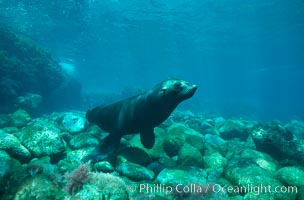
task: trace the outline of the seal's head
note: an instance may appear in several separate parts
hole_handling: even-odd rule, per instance
[[[169,79],[162,82],[153,89],[154,91],[158,91],[158,95],[157,96],[164,100],[162,102],[165,100],[171,103],[179,104],[181,102],[192,97],[196,91],[197,90],[197,86],[189,83],[186,81],[179,79]]]

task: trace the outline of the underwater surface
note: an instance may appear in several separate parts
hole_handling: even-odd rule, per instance
[[[131,1],[123,0],[0,0],[0,199],[136,199],[286,199],[295,200],[304,199],[304,31],[304,0],[298,0],[135,0]],[[196,85],[192,95],[182,98],[187,93],[185,84],[174,83],[158,88],[160,81],[180,79]],[[100,107],[93,112],[86,112],[100,105],[107,105],[123,99],[123,104],[107,107]],[[167,103],[157,98],[160,94],[170,97]],[[152,107],[149,102],[155,100]],[[127,99],[139,94],[136,98]]]

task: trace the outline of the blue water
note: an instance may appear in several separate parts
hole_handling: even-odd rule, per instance
[[[59,62],[68,64],[71,75],[80,81],[84,93],[95,92],[120,92],[127,87],[149,88],[161,80],[171,77],[178,77],[197,84],[199,89],[194,97],[181,107],[205,114],[220,115],[230,117],[245,117],[264,120],[299,118],[304,117],[304,37],[304,0],[165,0],[56,0],[52,1],[34,0],[0,0],[0,23],[28,36],[51,52],[54,58]]]

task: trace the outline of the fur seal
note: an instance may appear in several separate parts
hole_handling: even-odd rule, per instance
[[[140,133],[141,142],[145,148],[152,148],[155,142],[154,127],[158,126],[169,117],[169,116],[177,106],[181,102],[192,97],[197,89],[197,86],[190,84],[184,80],[176,79],[168,79],[158,84],[153,88],[141,94],[117,102],[106,106],[99,106],[87,111],[86,117],[89,122],[97,125],[106,132],[110,133],[88,158],[94,161],[99,161],[105,158],[116,150],[119,146],[121,138],[124,135],[136,133]]]

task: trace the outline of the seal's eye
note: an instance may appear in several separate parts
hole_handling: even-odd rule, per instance
[[[180,82],[176,82],[174,85],[174,89],[178,90],[182,88],[182,84]]]
[[[166,88],[162,88],[160,91],[162,95],[165,95],[167,90]]]

